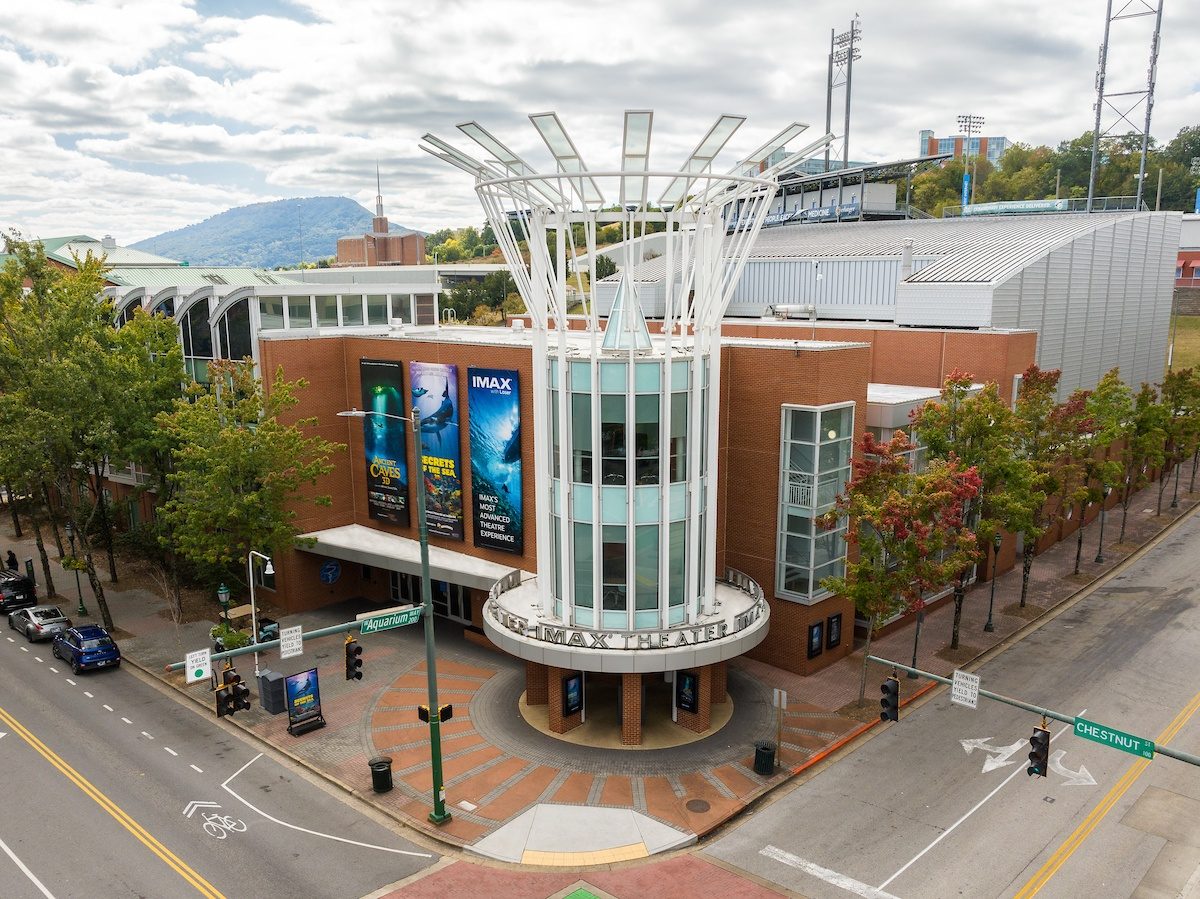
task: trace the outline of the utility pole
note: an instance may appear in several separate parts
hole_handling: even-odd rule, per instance
[[[833,64],[836,30],[831,28],[830,51],[828,56],[826,117],[825,134],[831,134],[832,118]],[[830,165],[830,145],[826,144],[824,152],[824,164],[823,171],[828,173]]]
[[[963,148],[963,155],[964,173],[966,172],[971,145],[972,134],[980,134],[985,121],[984,117],[967,114],[957,116],[957,122],[959,129],[964,131],[966,135]],[[973,203],[975,188],[975,172],[970,176],[969,197],[964,190],[963,205],[967,205],[968,201]]]
[[[852,21],[848,30],[839,34],[831,30],[831,40],[827,79],[827,97],[826,128],[828,133],[832,126],[832,94],[835,87],[845,86],[845,99],[842,168],[846,168],[849,162],[848,139],[850,124],[852,70],[853,61],[861,58],[861,50],[858,44],[862,36],[862,28],[861,19],[856,15]],[[825,172],[829,171],[830,160],[827,146],[825,158]]]

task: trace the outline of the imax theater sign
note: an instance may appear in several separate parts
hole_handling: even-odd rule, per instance
[[[490,604],[492,618],[505,628],[518,635],[551,644],[588,649],[632,650],[670,649],[717,641],[745,629],[762,616],[762,602],[755,603],[751,608],[735,617],[732,623],[724,620],[705,625],[685,626],[662,630],[638,631],[608,631],[577,628],[541,623],[531,630],[528,619],[508,612],[494,602]]]

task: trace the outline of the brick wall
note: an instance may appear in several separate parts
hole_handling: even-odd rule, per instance
[[[642,684],[642,675],[637,673],[623,673],[622,678],[622,688],[621,743],[625,745],[640,745],[642,740],[642,715],[643,707]]]
[[[712,703],[717,704],[723,703],[728,700],[727,683],[728,661],[724,661],[712,666],[713,671],[712,680],[712,694],[711,699]]]
[[[527,660],[525,664],[526,686],[526,705],[545,705],[548,701],[547,678],[548,666]]]
[[[382,337],[345,336],[262,341],[262,372],[271,373],[281,366],[288,381],[306,377],[310,385],[298,393],[300,402],[287,419],[316,418],[316,424],[307,431],[343,446],[332,457],[334,471],[303,492],[306,497],[329,495],[331,506],[297,503],[295,524],[300,533],[354,524],[417,540],[414,491],[419,483],[413,440],[405,436],[409,478],[408,500],[414,507],[409,528],[371,519],[368,513],[361,419],[337,418],[337,412],[362,406],[359,367],[360,358],[458,364],[458,404],[461,422],[466,423],[468,366],[515,369],[519,372],[522,420],[522,453],[525,465],[522,503],[525,510],[522,555],[473,546],[473,510],[470,474],[470,440],[464,432],[459,436],[462,461],[464,536],[462,541],[430,536],[430,543],[508,566],[536,572],[536,530],[534,517],[532,368],[528,348],[440,343]],[[322,560],[318,555],[297,551],[280,551],[276,560],[279,603],[288,610],[301,610],[360,595],[387,600],[386,573],[380,589],[367,590],[346,575],[329,588],[316,575]],[[405,364],[404,385],[407,390],[411,381]],[[472,602],[472,620],[478,619]]]
[[[851,603],[840,597],[829,597],[810,607],[775,598],[775,567],[779,504],[781,404],[819,405],[850,400],[855,402],[855,433],[861,432],[865,419],[866,390],[872,353],[868,347],[827,350],[733,346],[722,350],[722,399],[719,450],[721,467],[719,474],[718,562],[742,571],[760,584],[770,603],[772,616],[767,636],[750,656],[798,673],[812,673],[851,652]],[[810,661],[805,651],[808,624],[842,612],[844,633],[838,646],[828,649]]]

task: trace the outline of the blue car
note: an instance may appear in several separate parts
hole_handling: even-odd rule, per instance
[[[110,667],[115,668],[120,666],[121,656],[119,648],[105,629],[98,626],[88,625],[70,628],[55,636],[52,646],[52,656],[70,664],[74,673],[78,674],[84,670]]]

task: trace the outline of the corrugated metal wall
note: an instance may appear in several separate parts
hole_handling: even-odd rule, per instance
[[[814,260],[754,259],[748,261],[733,296],[728,313],[732,316],[761,317],[769,305],[815,303],[821,318],[889,321],[893,319],[901,262],[897,257],[871,258],[851,258],[822,258],[819,268],[821,279],[816,278],[818,270]],[[931,257],[913,259],[913,270],[917,271],[937,260]]]

